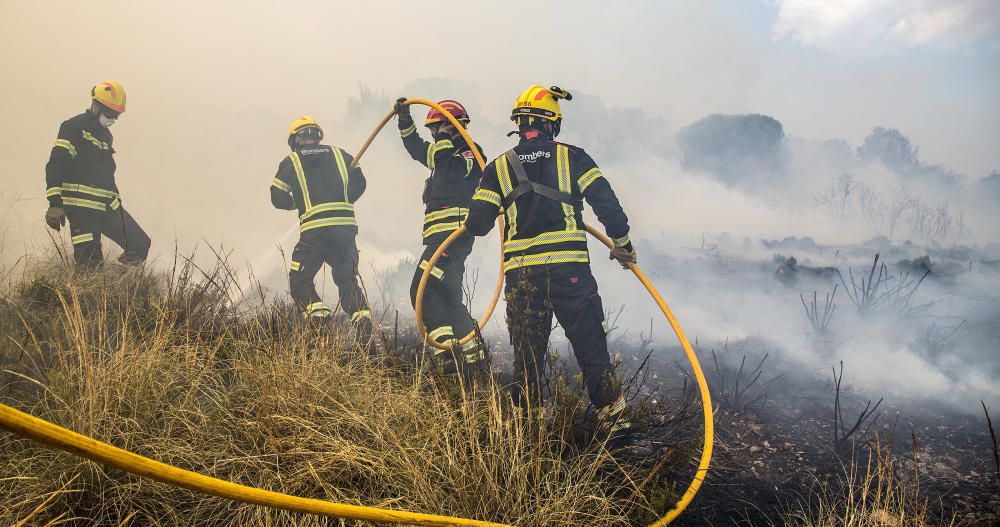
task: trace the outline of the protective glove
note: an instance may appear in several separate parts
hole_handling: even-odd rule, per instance
[[[410,107],[404,104],[407,99],[406,97],[400,97],[395,103],[393,108],[397,115],[401,117],[405,116],[410,118]]]
[[[66,218],[64,209],[60,207],[51,207],[50,205],[45,214],[45,221],[50,228],[59,231],[61,227],[65,225],[66,221]]]
[[[632,265],[637,263],[637,254],[631,243],[630,243],[624,247],[616,247],[611,250],[610,253],[609,259],[613,260],[617,260],[623,269],[630,269]]]

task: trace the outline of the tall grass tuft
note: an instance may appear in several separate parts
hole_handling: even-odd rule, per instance
[[[845,470],[844,478],[833,484],[818,485],[797,511],[788,513],[784,519],[785,525],[796,527],[928,527],[932,525],[954,527],[965,525],[954,515],[946,512],[945,502],[933,500],[921,494],[920,487],[919,460],[914,459],[914,474],[902,469],[901,462],[878,436],[866,442],[866,450],[856,449],[855,456]]]

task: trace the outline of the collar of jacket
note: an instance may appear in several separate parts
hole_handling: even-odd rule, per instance
[[[319,142],[308,144],[296,144],[294,148],[294,152],[300,152],[304,150],[308,150],[324,148],[326,146]]]
[[[543,132],[535,130],[531,130],[520,135],[520,139],[519,143],[525,143],[535,141],[550,141],[553,139]]]
[[[88,131],[96,136],[105,136],[110,138],[112,134],[109,128],[102,126],[99,121],[99,115],[91,110],[89,107],[84,111],[88,115],[89,119],[85,127]]]

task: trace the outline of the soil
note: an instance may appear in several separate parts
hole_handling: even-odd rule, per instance
[[[1000,526],[1000,492],[989,430],[981,407],[978,414],[962,414],[950,408],[898,405],[884,400],[870,419],[841,446],[839,453],[834,446],[834,384],[832,378],[827,383],[792,382],[782,378],[766,387],[767,399],[754,408],[716,407],[714,452],[709,474],[696,499],[674,525],[748,525],[783,525],[782,515],[810,508],[823,488],[836,489],[849,477],[853,456],[855,468],[863,469],[875,447],[890,452],[899,476],[919,481],[919,494],[942,523],[953,516],[967,525]],[[678,481],[690,482],[701,447],[700,401],[693,397],[689,404],[697,405],[696,414],[662,429],[651,428],[650,437],[663,434],[692,446],[690,466],[669,467],[666,472]],[[676,398],[682,389],[678,379],[683,377],[676,363],[651,358],[647,366],[652,374],[647,376],[647,390]],[[851,429],[867,402],[867,395],[843,391],[840,402],[846,429]],[[672,447],[657,440],[659,451]],[[677,427],[687,428],[689,433],[677,434]]]

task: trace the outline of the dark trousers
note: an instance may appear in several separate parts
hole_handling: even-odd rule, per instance
[[[314,282],[315,276],[325,262],[331,267],[333,280],[338,289],[341,307],[355,323],[360,318],[371,319],[367,301],[357,279],[356,272],[359,257],[354,234],[348,235],[338,232],[333,228],[322,227],[302,233],[292,253],[291,269],[289,273],[290,292],[296,304],[309,316],[329,316],[330,310],[326,308],[316,290]]]
[[[515,376],[516,400],[523,405],[526,397],[535,405],[541,403],[546,355],[551,331],[553,314],[564,329],[583,374],[583,379],[591,402],[595,407],[604,408],[615,402],[619,395],[617,386],[612,377],[612,367],[608,350],[604,313],[596,282],[587,263],[564,263],[560,264],[531,266],[507,271],[506,278],[507,324],[515,354],[514,372]]]
[[[432,270],[425,287],[422,308],[423,321],[430,338],[440,343],[445,343],[453,339],[460,339],[474,330],[475,324],[463,302],[463,280],[465,269],[465,261],[472,249],[474,238],[468,235],[463,235],[453,242],[441,256]],[[411,305],[416,307],[416,294],[420,279],[429,261],[438,248],[437,243],[425,247],[414,273],[410,290]],[[464,361],[473,362],[482,357],[477,344],[478,338],[474,338],[466,346],[469,357]]]
[[[118,260],[124,264],[140,264],[146,260],[152,241],[130,214],[122,208],[117,210],[99,211],[70,206],[65,208],[70,225],[70,230],[76,264],[81,267],[94,268],[100,267],[103,261],[102,238],[106,236],[122,248],[124,252]]]

